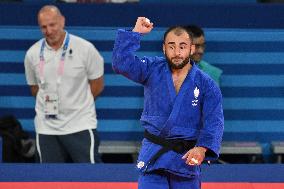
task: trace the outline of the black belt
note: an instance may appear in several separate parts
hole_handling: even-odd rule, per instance
[[[145,130],[144,133],[144,138],[145,138],[152,142],[161,146],[163,147],[151,158],[147,164],[147,166],[145,172],[146,172],[148,165],[154,162],[163,154],[171,150],[176,152],[180,154],[182,154],[193,148],[196,144],[197,141],[195,140],[191,140],[173,139],[166,139],[152,134]]]

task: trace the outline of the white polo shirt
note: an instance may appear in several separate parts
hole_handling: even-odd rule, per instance
[[[57,84],[58,73],[57,72],[63,49],[63,46],[55,52],[45,41],[44,55],[44,62],[43,75],[46,86],[44,89],[41,87],[39,70],[40,54],[40,50],[43,39],[40,40],[33,45],[27,52],[25,58],[25,72],[28,85],[39,85],[39,90],[36,97],[36,107],[35,105],[36,115],[35,120],[36,132],[40,134],[55,135],[61,135],[73,133],[88,129],[92,129],[97,127],[97,122],[94,99],[90,89],[89,80],[97,79],[102,76],[104,71],[103,64],[103,59],[95,47],[89,42],[79,37],[69,34],[70,39],[65,58],[63,75],[61,77],[61,83]],[[44,113],[44,92],[57,92],[59,99],[59,113],[55,119],[46,117]],[[66,39],[67,34],[65,37],[64,44]]]

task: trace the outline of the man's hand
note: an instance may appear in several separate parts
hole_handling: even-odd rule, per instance
[[[151,22],[150,21],[148,18],[144,17],[138,17],[134,28],[134,29],[131,31],[136,32],[143,34],[149,33],[153,28],[153,23]]]
[[[181,158],[185,160],[186,160],[186,164],[191,165],[200,165],[203,161],[205,157],[205,153],[207,150],[206,148],[202,147],[195,147],[191,149]]]

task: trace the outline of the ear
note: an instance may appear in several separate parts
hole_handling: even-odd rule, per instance
[[[196,46],[192,44],[191,46],[191,50],[190,54],[193,55],[194,54],[196,50]]]
[[[163,44],[163,52],[165,56],[165,44]]]
[[[65,17],[64,16],[60,16],[62,17],[60,18],[61,20],[62,27],[65,28]]]

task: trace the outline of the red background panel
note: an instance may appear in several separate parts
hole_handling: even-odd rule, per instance
[[[56,189],[76,189],[80,188],[87,189],[137,189],[137,183],[135,182],[0,182],[0,188],[3,189],[51,189],[49,188]],[[206,182],[202,184],[202,189],[283,189],[284,187],[284,183],[240,183],[242,182],[234,183],[235,182],[230,183],[216,182]]]

